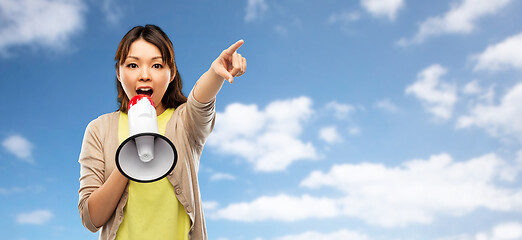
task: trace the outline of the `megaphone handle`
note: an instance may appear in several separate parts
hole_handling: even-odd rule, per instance
[[[154,157],[154,141],[155,137],[150,135],[146,135],[144,136],[140,136],[135,138],[136,146],[140,160],[144,162],[148,162],[152,160]]]

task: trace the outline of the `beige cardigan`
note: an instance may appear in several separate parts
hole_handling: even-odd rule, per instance
[[[205,104],[197,102],[191,92],[186,103],[179,106],[174,112],[167,125],[165,136],[171,140],[177,149],[178,157],[177,163],[174,169],[167,177],[174,188],[176,196],[185,209],[191,220],[191,228],[189,234],[189,239],[194,240],[207,239],[206,227],[197,177],[200,157],[206,140],[213,128],[215,119],[215,100]],[[93,233],[100,229],[94,226],[90,217],[87,201],[92,193],[106,181],[115,167],[115,156],[118,145],[118,129],[119,111],[100,116],[88,124],[83,141],[79,161],[81,166],[80,175],[79,201],[78,206],[83,225]],[[128,186],[127,186],[112,216],[101,228],[99,240],[111,240],[115,238],[119,226],[123,219],[123,210],[128,198]]]

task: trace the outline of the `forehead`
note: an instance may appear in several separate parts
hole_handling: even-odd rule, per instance
[[[131,44],[129,49],[128,56],[126,57],[134,56],[132,57],[147,58],[162,57],[162,55],[160,49],[153,44],[144,40],[145,39],[138,39]]]

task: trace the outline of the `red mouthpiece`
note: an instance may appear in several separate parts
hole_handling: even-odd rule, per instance
[[[154,108],[155,106],[155,105],[153,101],[148,95],[140,94],[135,96],[129,101],[128,108],[129,109],[136,104],[137,104],[137,102],[145,98],[147,98]]]

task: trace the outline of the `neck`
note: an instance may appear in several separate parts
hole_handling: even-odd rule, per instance
[[[161,115],[166,109],[162,106],[162,104],[161,104],[157,106],[156,105],[156,110],[157,116]]]

